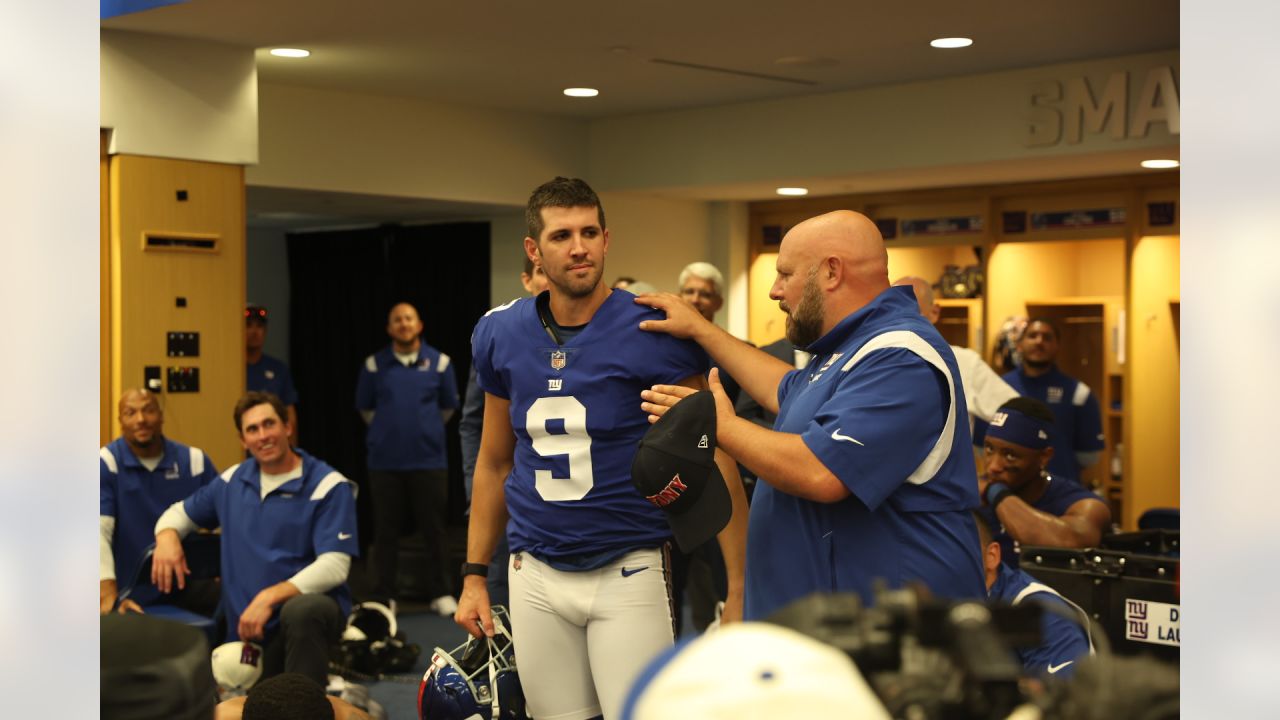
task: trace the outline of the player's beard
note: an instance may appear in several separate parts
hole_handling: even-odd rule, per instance
[[[580,298],[590,296],[596,289],[603,274],[603,268],[598,264],[593,264],[586,276],[581,278],[573,276],[572,272],[567,270],[559,277],[554,277],[547,273],[548,282],[556,287],[559,292],[571,298]]]
[[[799,304],[787,317],[786,328],[786,336],[796,347],[805,348],[821,337],[825,316],[821,292],[817,284],[817,268],[815,267],[807,275]]]

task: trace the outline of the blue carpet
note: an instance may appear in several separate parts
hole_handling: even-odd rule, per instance
[[[451,617],[442,617],[426,611],[409,613],[402,611],[398,618],[399,626],[409,642],[419,645],[422,651],[413,673],[398,677],[394,680],[388,679],[378,682],[361,683],[368,687],[371,697],[382,705],[387,712],[389,720],[415,720],[417,716],[417,693],[422,676],[425,672],[434,648],[438,646],[450,651],[465,640],[467,634],[454,623]],[[683,636],[691,634],[693,625],[687,603],[683,615]]]
[[[399,628],[404,632],[408,642],[421,646],[421,653],[413,672],[392,680],[365,683],[373,699],[382,704],[391,720],[412,720],[417,718],[417,693],[422,676],[425,672],[434,648],[438,646],[451,650],[465,640],[466,633],[454,623],[450,617],[442,617],[429,612],[402,613],[398,617]]]

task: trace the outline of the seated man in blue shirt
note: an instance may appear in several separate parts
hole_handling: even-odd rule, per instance
[[[287,420],[292,429],[291,441],[296,444],[298,439],[297,394],[291,373],[287,365],[279,359],[264,353],[269,311],[265,307],[251,305],[246,308],[246,387],[247,391],[269,392],[280,398],[287,410]]]
[[[994,532],[1007,564],[1018,565],[1016,544],[1074,548],[1095,547],[1112,519],[1110,509],[1098,495],[1074,482],[1062,480],[1047,471],[1054,453],[1054,416],[1044,404],[1032,398],[1019,397],[1002,404],[993,417],[983,444],[985,472],[979,479],[979,488],[983,503],[980,513]]]
[[[985,576],[985,582],[989,599],[1016,606],[1026,601],[1037,603],[1042,606],[1040,645],[1033,647],[1020,647],[1015,650],[1028,676],[1037,678],[1046,675],[1062,678],[1069,677],[1074,673],[1076,660],[1094,653],[1088,615],[1083,609],[1025,572],[1002,562],[1000,543],[994,541],[991,533],[984,522],[978,522]]]
[[[290,447],[284,405],[274,394],[249,392],[238,401],[233,415],[242,445],[252,457],[222,473],[220,482],[212,482],[166,510],[155,525],[156,545],[152,571],[153,581],[164,593],[185,586],[186,565],[180,538],[198,527],[221,527],[221,553],[223,600],[227,615],[227,641],[242,640],[264,644],[263,678],[283,672],[299,672],[326,686],[330,645],[338,641],[352,602],[346,582],[352,557],[358,555],[354,485],[320,459]]]
[[[109,612],[117,602],[118,580],[128,583],[145,550],[154,540],[154,525],[164,510],[217,477],[215,466],[201,450],[166,438],[163,433],[164,416],[157,397],[146,390],[130,389],[123,393],[119,402],[119,419],[123,435],[100,449],[100,612]],[[175,603],[194,611],[211,611],[216,604],[216,588],[191,589]],[[158,596],[155,587],[136,587],[130,598],[121,603],[121,610],[143,611],[143,607]]]

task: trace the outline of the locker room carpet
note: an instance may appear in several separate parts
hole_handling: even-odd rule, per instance
[[[418,644],[422,651],[413,673],[376,682],[362,682],[369,690],[370,696],[384,707],[390,720],[412,720],[417,717],[416,699],[420,680],[430,660],[433,648],[437,646],[450,650],[464,641],[466,634],[449,618],[437,616],[426,609],[425,604],[415,604],[400,610],[398,621],[409,642]],[[693,626],[687,605],[684,610],[683,626],[687,634]]]

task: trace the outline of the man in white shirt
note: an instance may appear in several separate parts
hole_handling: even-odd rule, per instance
[[[951,345],[961,377],[972,433],[975,417],[988,423],[999,407],[1019,394],[994,371],[982,358],[980,354],[968,348]],[[925,280],[918,277],[907,276],[897,280],[893,285],[909,285],[913,288],[922,315],[936,325],[940,315],[940,309],[935,302],[932,286]]]

